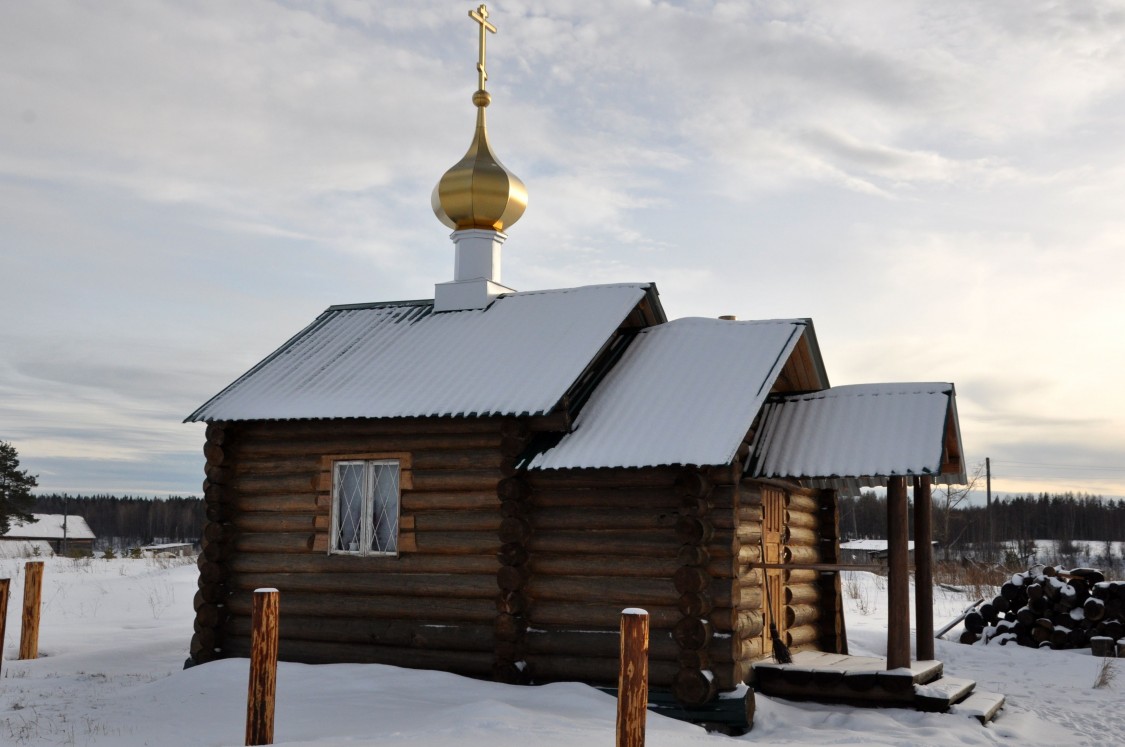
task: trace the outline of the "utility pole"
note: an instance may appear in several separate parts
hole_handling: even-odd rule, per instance
[[[995,546],[994,527],[992,507],[991,477],[990,458],[986,457],[986,508],[988,535],[988,558],[991,562],[995,555]]]

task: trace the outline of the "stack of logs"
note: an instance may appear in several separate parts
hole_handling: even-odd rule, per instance
[[[1048,566],[1015,574],[1001,589],[1000,595],[966,616],[960,642],[994,641],[1002,645],[1012,641],[1024,646],[1057,649],[1085,648],[1106,640],[1111,643],[1125,637],[1125,582],[1107,582],[1099,570],[1085,568],[1062,570]]]
[[[528,500],[531,492],[528,483],[522,477],[512,476],[499,481],[497,490],[503,518],[499,531],[502,544],[498,556],[501,566],[498,571],[497,581],[500,591],[497,601],[497,617],[495,622],[496,658],[494,677],[498,681],[514,684],[526,682],[525,639],[528,628],[527,615],[530,603],[525,590],[531,576],[528,543],[532,533],[531,512]]]

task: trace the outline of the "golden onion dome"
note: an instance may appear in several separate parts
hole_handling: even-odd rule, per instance
[[[514,224],[522,215],[526,207],[528,197],[526,188],[520,179],[501,164],[492,151],[487,135],[485,109],[491,103],[491,95],[486,91],[485,52],[486,30],[495,34],[496,28],[487,21],[488,11],[482,4],[476,11],[470,11],[469,16],[480,25],[480,50],[477,68],[479,89],[474,94],[472,100],[478,111],[476,128],[472,142],[465,156],[442,176],[432,193],[431,206],[440,221],[454,230],[479,229],[502,231]]]

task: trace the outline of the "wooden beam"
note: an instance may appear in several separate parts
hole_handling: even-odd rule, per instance
[[[905,477],[895,476],[888,479],[887,497],[888,553],[888,612],[887,669],[891,670],[910,666],[910,641],[909,636],[910,620],[908,555],[908,521],[906,483]]]
[[[933,615],[933,581],[932,508],[931,479],[928,475],[914,478],[915,552],[915,601],[916,623],[916,655],[919,660],[931,660],[935,658]]]

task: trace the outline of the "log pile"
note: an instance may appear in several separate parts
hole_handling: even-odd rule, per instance
[[[966,616],[960,642],[970,644],[983,640],[1004,645],[1011,642],[1030,647],[1058,649],[1097,647],[1112,650],[1114,642],[1125,637],[1125,582],[1105,580],[1104,574],[1095,569],[1083,568],[1063,570],[1047,566],[1015,574],[1002,587],[997,597]]]

